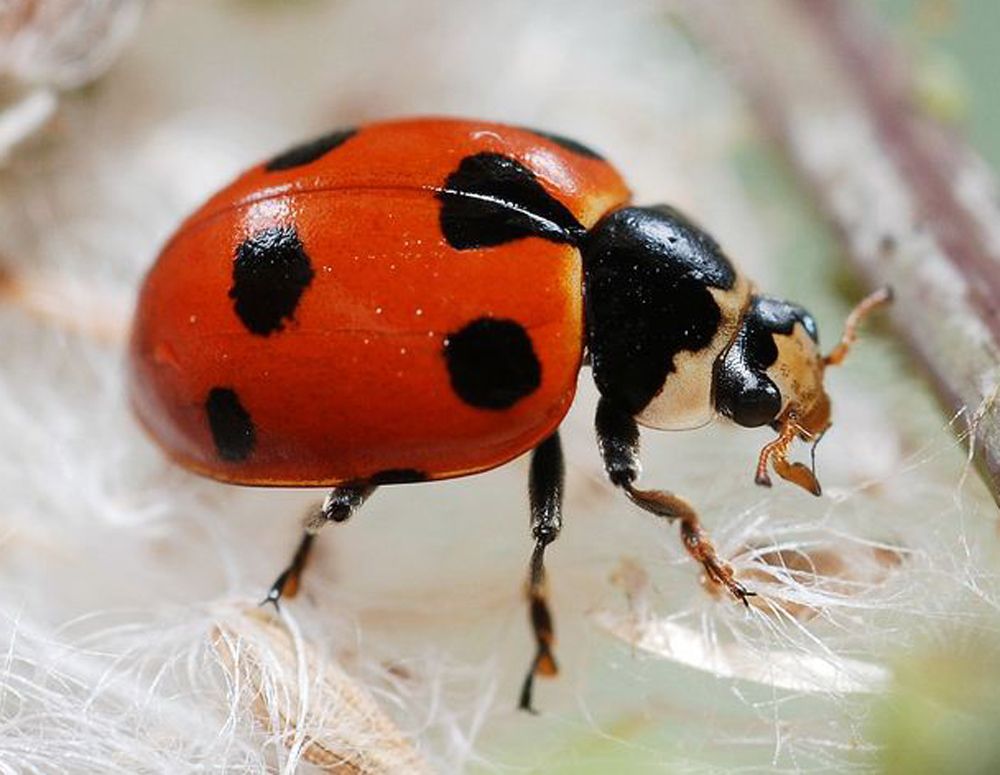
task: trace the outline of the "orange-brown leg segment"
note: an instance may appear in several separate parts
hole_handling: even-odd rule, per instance
[[[298,593],[301,581],[301,577],[310,555],[316,534],[306,531],[303,535],[291,561],[272,584],[265,598],[262,603],[273,603],[277,609],[281,598],[290,599]]]
[[[329,494],[321,507],[308,517],[304,533],[290,563],[279,575],[272,585],[262,603],[272,603],[277,609],[280,599],[294,597],[300,589],[302,575],[312,550],[316,535],[329,522],[343,522],[353,515],[376,489],[372,484],[363,484],[338,487]]]
[[[685,500],[669,492],[636,488],[633,483],[638,479],[640,470],[639,453],[639,429],[633,417],[614,406],[606,399],[602,398],[597,408],[596,425],[599,446],[607,474],[613,483],[624,490],[631,501],[646,511],[656,516],[679,522],[682,541],[687,552],[703,566],[708,577],[714,582],[726,588],[738,601],[748,606],[747,598],[755,595],[736,580],[732,567],[719,557],[711,541],[701,526],[696,512]]]
[[[523,683],[519,701],[519,709],[534,712],[532,698],[535,675],[549,677],[556,675],[558,670],[552,650],[554,635],[552,619],[546,596],[546,577],[544,565],[544,553],[547,546],[558,537],[562,524],[562,503],[564,483],[564,465],[560,439],[557,431],[537,447],[532,454],[529,481],[529,496],[531,512],[531,528],[535,544],[530,563],[527,592],[529,605],[530,620],[536,643],[536,652]]]

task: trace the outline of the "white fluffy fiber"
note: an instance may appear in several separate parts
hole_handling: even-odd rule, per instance
[[[604,482],[590,429],[595,396],[586,373],[564,431],[569,464],[565,530],[549,561],[563,675],[538,687],[539,718],[512,710],[531,643],[520,591],[529,552],[524,461],[463,481],[386,489],[352,522],[324,534],[304,592],[278,621],[255,606],[293,547],[303,511],[321,493],[239,489],[202,480],[169,464],[137,427],[123,399],[123,345],[135,289],[159,247],[185,213],[244,166],[312,133],[381,116],[418,113],[467,114],[538,126],[578,137],[610,154],[633,182],[639,201],[670,201],[697,215],[762,286],[815,307],[829,345],[846,308],[831,289],[836,252],[815,228],[802,238],[803,219],[769,181],[781,168],[769,164],[738,100],[654,3],[551,2],[164,2],[151,7],[122,56],[96,86],[63,97],[57,115],[0,170],[0,494],[0,772],[77,773],[499,771],[711,771],[743,767],[793,771],[870,769],[874,742],[866,723],[871,703],[889,680],[893,661],[922,642],[951,639],[959,627],[996,629],[995,510],[949,426],[963,430],[967,417],[943,418],[890,339],[869,335],[832,382],[837,424],[818,450],[825,498],[815,499],[780,483],[770,492],[752,486],[752,466],[767,433],[714,428],[695,434],[645,434],[645,483],[673,488],[698,505],[720,548],[763,597],[749,612],[708,592],[671,529],[635,511]],[[106,3],[102,9],[132,15],[130,4]]]

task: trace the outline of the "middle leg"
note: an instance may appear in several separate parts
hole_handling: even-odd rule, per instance
[[[554,676],[558,671],[552,648],[554,641],[554,630],[546,593],[546,577],[544,565],[544,553],[547,546],[558,537],[562,524],[562,504],[564,480],[564,460],[558,430],[536,447],[532,454],[529,481],[529,495],[531,514],[531,528],[535,544],[530,563],[527,594],[529,603],[530,619],[536,643],[536,652],[523,683],[519,701],[519,709],[534,712],[532,698],[535,675]]]

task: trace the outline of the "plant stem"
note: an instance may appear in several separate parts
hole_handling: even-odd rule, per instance
[[[891,314],[901,334],[926,367],[941,398],[952,411],[965,411],[977,455],[995,499],[1000,500],[1000,303],[1000,215],[995,178],[985,163],[952,131],[919,109],[910,68],[890,39],[861,4],[842,0],[756,0],[752,3],[709,3],[698,0],[676,0],[673,7],[695,35],[725,62],[765,128],[771,133],[839,235],[851,264],[873,285],[891,284],[896,298]]]

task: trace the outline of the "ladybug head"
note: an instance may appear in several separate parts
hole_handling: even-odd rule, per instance
[[[716,410],[744,427],[771,426],[779,436],[762,449],[755,478],[758,484],[769,486],[768,464],[772,463],[779,476],[800,486],[816,495],[820,494],[820,486],[812,470],[800,463],[788,463],[787,450],[796,438],[816,443],[831,425],[831,403],[824,387],[825,369],[842,361],[855,337],[855,328],[865,314],[891,297],[888,289],[881,289],[863,300],[849,316],[841,342],[826,356],[821,354],[818,344],[818,331],[814,318],[801,306],[764,296],[753,296],[739,328],[730,345],[715,362],[713,373],[713,392]]]

